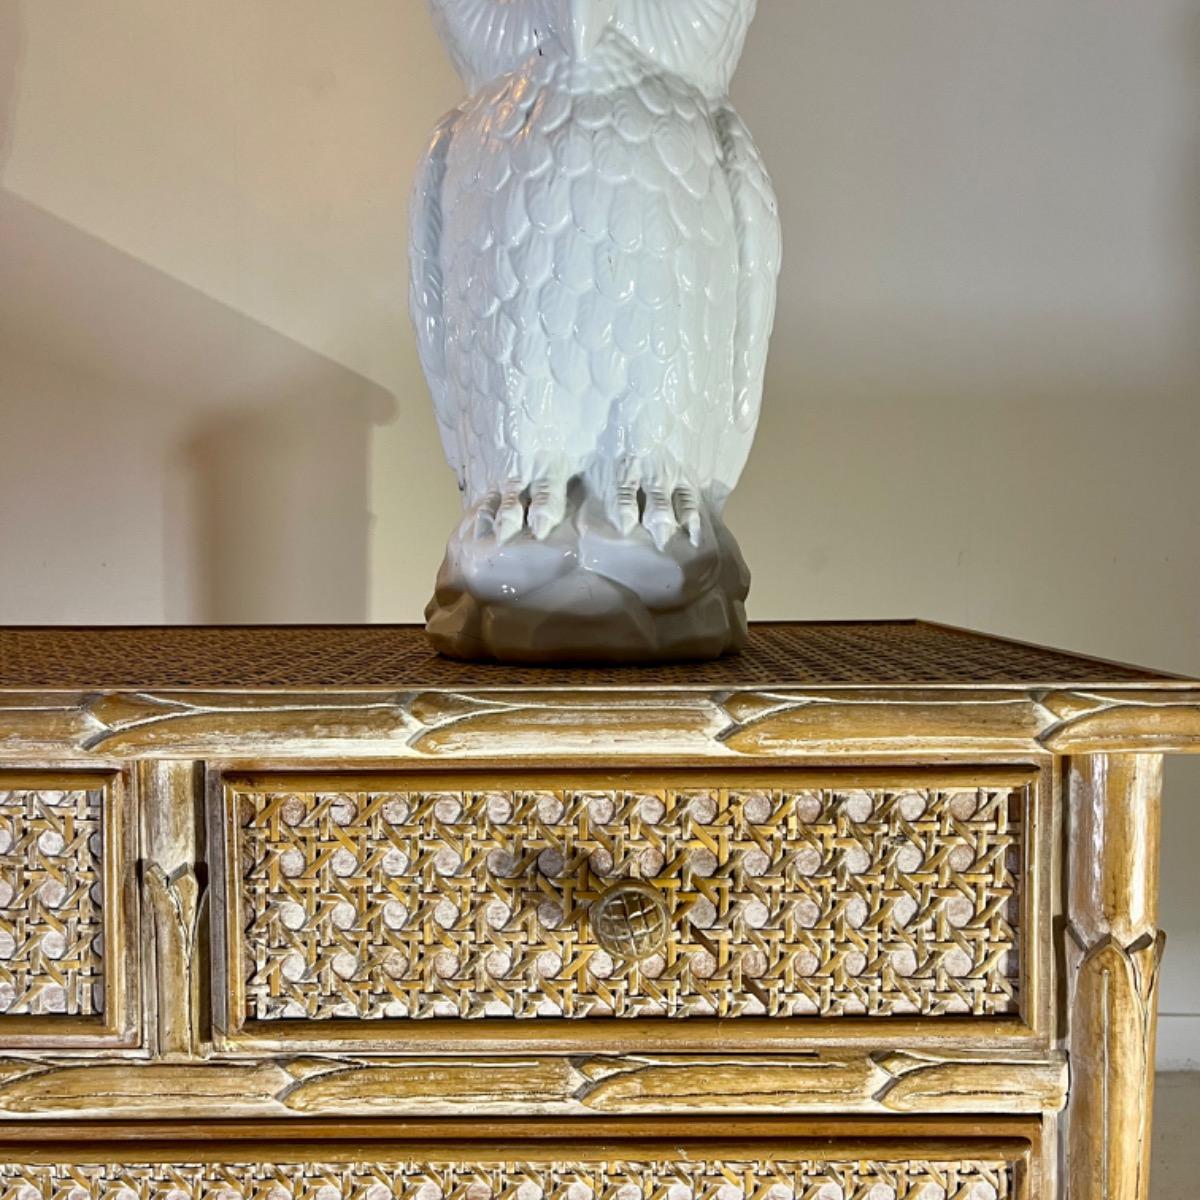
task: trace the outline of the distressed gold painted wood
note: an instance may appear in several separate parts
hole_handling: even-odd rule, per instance
[[[1162,758],[1156,755],[1118,756],[1098,755],[1072,759],[1069,766],[1070,834],[1068,954],[1070,965],[1071,1054],[1074,1076],[1070,1113],[1069,1178],[1072,1200],[1148,1200],[1158,982],[1164,939],[1158,928],[1158,901]]]
[[[1200,750],[1200,682],[918,622],[756,626],[747,655],[713,664],[613,671],[477,668],[435,659],[413,628],[0,631],[0,1200],[56,1195],[206,1200],[410,1196],[415,1200],[733,1200],[1057,1200],[1145,1200],[1157,968],[1157,823],[1162,753]]]
[[[277,691],[268,694],[72,693],[37,695],[0,691],[0,710],[8,736],[0,740],[0,761],[23,762],[199,758],[257,764],[354,759],[363,762],[488,762],[540,758],[647,761],[717,759],[755,761],[806,756],[857,758],[876,755],[984,753],[1200,752],[1200,687],[1164,686],[1092,692],[1024,688],[913,687],[710,691],[701,689],[516,692]]]
[[[197,867],[201,860],[203,769],[198,763],[150,761],[139,764],[139,781],[143,804],[144,861],[143,895],[148,937],[152,937],[155,952],[147,964],[147,977],[152,983],[156,1021],[148,1026],[149,1048],[162,1058],[192,1057],[199,1051],[202,1034],[203,982],[208,978],[207,964],[202,961],[201,922],[206,906]]]
[[[247,1062],[153,1063],[131,1069],[129,1061],[0,1060],[0,1115],[90,1119],[119,1114],[193,1120],[226,1117],[405,1115],[524,1112],[557,1115],[662,1113],[687,1109],[738,1112],[803,1112],[889,1114],[1012,1112],[1034,1114],[1057,1111],[1066,1103],[1066,1055],[875,1052],[851,1052],[731,1058],[714,1055],[501,1056],[453,1058],[318,1056]]]
[[[1039,1122],[1032,1117],[984,1115],[911,1117],[824,1115],[800,1117],[776,1114],[738,1116],[694,1113],[683,1123],[674,1115],[558,1117],[547,1116],[532,1122],[521,1116],[472,1115],[468,1117],[312,1119],[299,1124],[291,1119],[207,1121],[184,1127],[178,1122],[149,1119],[138,1121],[97,1120],[80,1129],[63,1123],[0,1121],[0,1144],[7,1152],[14,1143],[29,1147],[112,1147],[122,1160],[140,1152],[139,1145],[179,1145],[181,1131],[187,1131],[186,1145],[206,1146],[209,1154],[220,1155],[228,1146],[255,1143],[279,1147],[288,1142],[299,1157],[316,1144],[358,1143],[389,1146],[395,1150],[418,1143],[427,1148],[471,1145],[511,1146],[515,1140],[529,1146],[571,1141],[669,1143],[686,1146],[759,1140],[794,1145],[800,1141],[834,1139],[847,1143],[886,1143],[943,1142],[955,1138],[1028,1146],[1039,1140]]]

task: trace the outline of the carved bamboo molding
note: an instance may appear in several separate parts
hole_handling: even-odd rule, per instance
[[[1067,1099],[1066,1055],[920,1053],[881,1051],[782,1056],[501,1056],[468,1058],[307,1056],[245,1062],[170,1063],[9,1057],[0,1059],[0,1116],[93,1119],[119,1114],[183,1120],[224,1117],[403,1115],[452,1115],[466,1111],[498,1114],[517,1110],[552,1115],[667,1113],[693,1109],[707,1111],[896,1114],[1060,1111]]]
[[[628,691],[604,690],[434,692],[340,691],[247,693],[0,693],[0,761],[172,758],[261,759],[511,760],[532,757],[771,759],[800,755],[917,754],[935,752],[1082,754],[1144,752],[1200,752],[1200,687],[1159,687],[1050,692],[1013,688],[860,688],[768,691]]]

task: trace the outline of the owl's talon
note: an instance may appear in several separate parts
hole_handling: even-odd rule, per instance
[[[678,527],[670,493],[664,489],[655,487],[648,490],[643,524],[653,539],[657,548],[662,552],[677,531]]]
[[[675,513],[678,524],[686,533],[692,545],[697,547],[700,543],[702,528],[699,501],[696,491],[691,486],[684,486],[677,489],[674,496]]]
[[[640,522],[639,490],[637,485],[618,488],[615,503],[614,524],[622,535],[626,536],[636,529]]]
[[[519,481],[511,481],[506,484],[496,513],[494,527],[497,541],[502,544],[511,541],[520,535],[525,526],[526,512],[524,500],[524,489]]]
[[[664,551],[676,534],[683,532],[693,546],[699,546],[703,532],[702,506],[699,491],[691,483],[676,483],[683,473],[673,459],[662,453],[639,458],[631,456],[620,461],[615,481],[607,486],[607,510],[610,522],[621,536],[628,537],[640,526],[648,533],[659,551]]]
[[[519,539],[526,529],[539,541],[546,539],[561,525],[567,514],[567,484],[561,472],[553,471],[526,484],[519,475],[512,475],[499,487],[489,492],[476,504],[474,529],[477,539],[493,536],[500,545]]]
[[[474,535],[476,539],[488,538],[495,535],[496,517],[501,498],[499,492],[491,492],[476,506],[474,521]]]
[[[548,480],[539,482],[532,486],[528,514],[528,523],[533,536],[540,541],[545,540],[555,531],[562,522],[566,513],[566,489],[564,483]]]
[[[627,536],[637,528],[642,518],[640,499],[641,479],[641,465],[636,459],[626,459],[620,464],[619,475],[610,503],[609,517],[612,523],[622,536]]]

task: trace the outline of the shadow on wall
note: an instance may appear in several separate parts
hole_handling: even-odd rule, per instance
[[[184,484],[193,545],[197,620],[212,622],[366,621],[369,604],[368,448],[370,427],[381,414],[363,380],[327,363],[294,378],[275,382],[234,409],[203,420],[181,446],[175,480]]]
[[[20,67],[24,52],[25,32],[20,0],[0,0],[0,180],[6,165],[11,148],[16,120]]]
[[[22,586],[1,589],[0,619],[98,623],[168,619],[181,622],[362,621],[369,615],[369,445],[371,426],[390,419],[394,402],[378,385],[13,195],[0,193],[0,429],[0,559],[4,576]]]

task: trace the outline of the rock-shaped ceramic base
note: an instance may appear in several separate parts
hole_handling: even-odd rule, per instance
[[[451,539],[426,616],[428,633],[438,651],[457,659],[525,664],[636,663],[710,659],[741,649],[747,634],[744,603],[749,589],[749,573],[736,542],[717,513],[704,510],[696,544],[681,530],[660,550],[644,527],[623,536],[604,516],[598,504],[585,499],[544,542],[528,532],[503,545],[490,532],[477,536],[475,517],[469,516]]]

